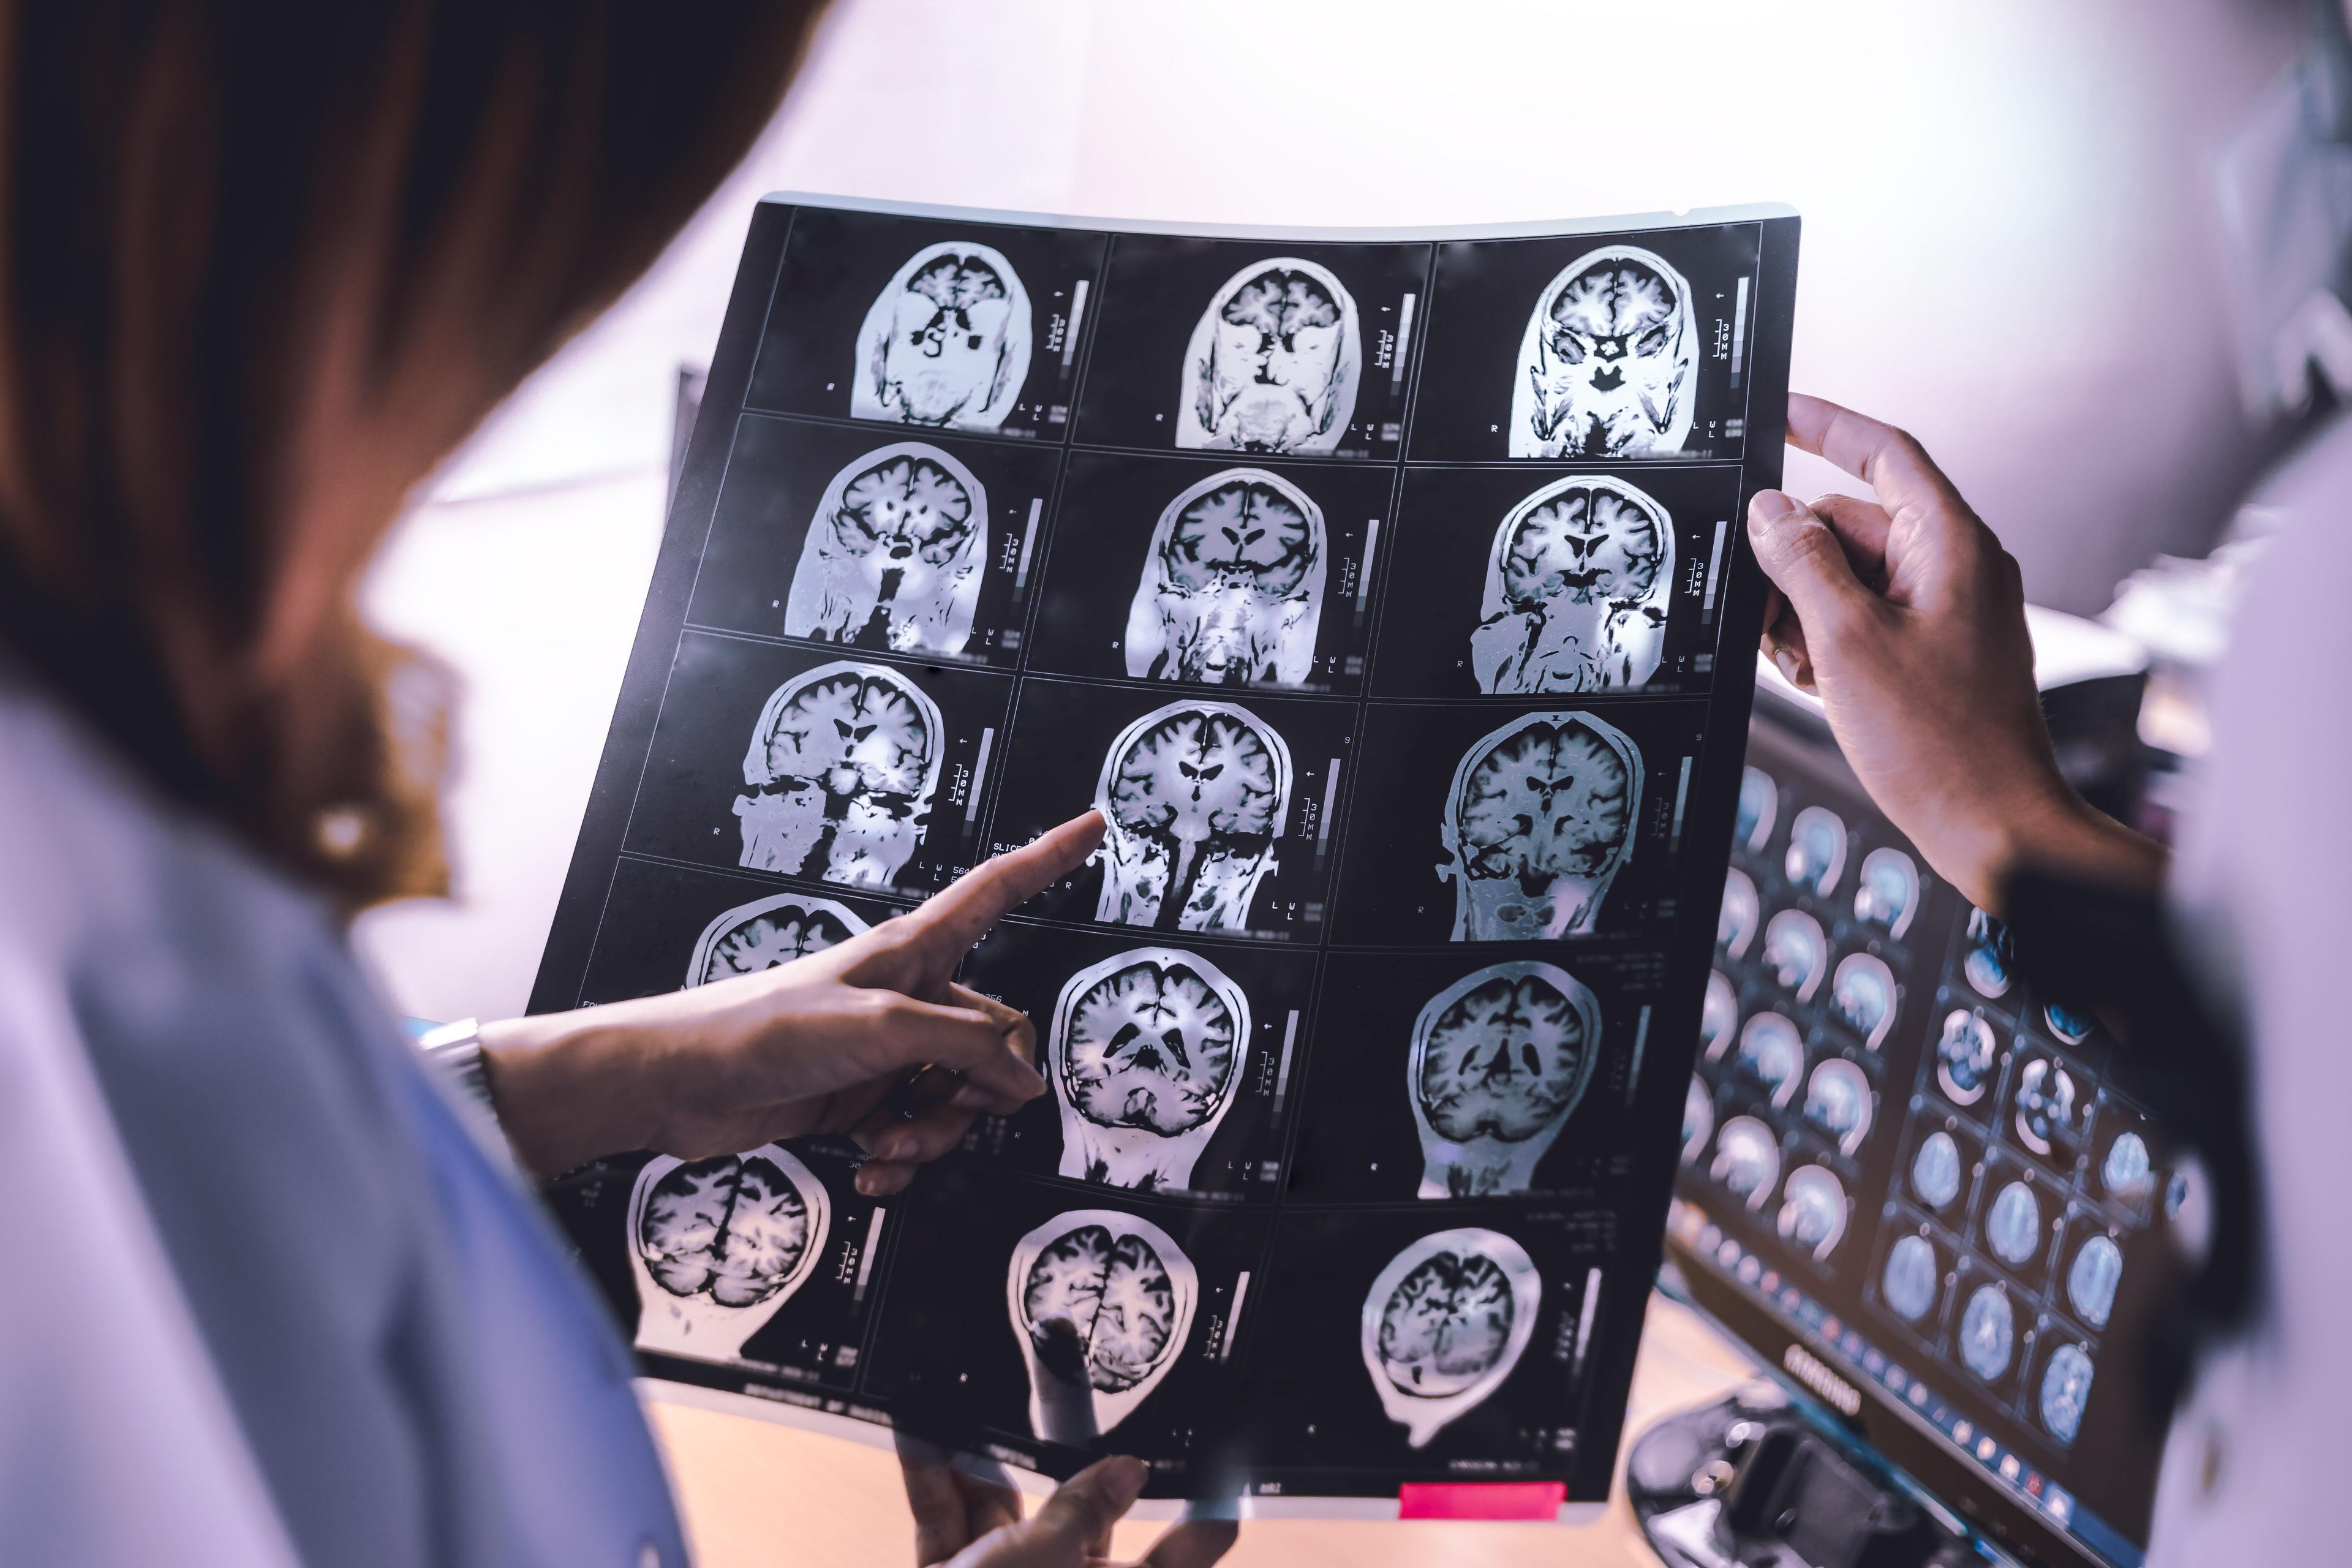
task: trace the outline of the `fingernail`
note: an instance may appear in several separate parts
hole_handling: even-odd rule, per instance
[[[1148,1470],[1142,1461],[1130,1456],[1118,1456],[1108,1461],[1104,1479],[1107,1497],[1118,1510],[1123,1510],[1139,1496],[1148,1476]]]
[[[885,1139],[881,1147],[877,1152],[877,1157],[890,1161],[901,1161],[909,1158],[915,1152],[915,1139],[909,1134],[898,1134]]]
[[[1751,531],[1764,531],[1781,520],[1802,510],[1802,504],[1782,490],[1768,489],[1759,491],[1752,498],[1748,507],[1748,521]]]
[[[855,1178],[854,1184],[859,1193],[866,1195],[875,1195],[879,1190],[879,1179],[869,1171],[860,1170]]]
[[[1797,684],[1799,665],[1794,654],[1785,649],[1773,653],[1773,662],[1783,676],[1792,684]]]
[[[950,1098],[950,1103],[955,1109],[972,1110],[983,1108],[992,1098],[988,1092],[976,1086],[967,1085],[957,1089]]]

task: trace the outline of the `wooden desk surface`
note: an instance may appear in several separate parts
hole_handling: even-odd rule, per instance
[[[754,1419],[678,1405],[656,1405],[651,1408],[700,1568],[842,1568],[912,1563],[911,1526],[893,1456],[887,1451]],[[1370,1568],[1454,1568],[1469,1565],[1656,1563],[1641,1539],[1619,1486],[1602,1520],[1584,1526],[1281,1521],[1249,1521],[1225,1563],[1236,1568],[1331,1563]],[[1689,1310],[1654,1294],[1632,1390],[1627,1429],[1636,1433],[1658,1415],[1720,1394],[1753,1375],[1749,1362]],[[1140,1554],[1160,1525],[1122,1525],[1114,1546],[1121,1559]]]

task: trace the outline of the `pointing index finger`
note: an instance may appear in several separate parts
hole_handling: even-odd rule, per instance
[[[960,953],[979,941],[997,920],[1082,864],[1102,838],[1106,825],[1099,812],[1089,811],[1050,830],[1024,847],[995,856],[928,900],[910,918],[923,922],[926,937],[950,953]]]
[[[1825,400],[1792,393],[1788,403],[1788,439],[1790,445],[1827,459],[1847,473],[1869,482],[1889,511],[1948,509],[1967,516],[1966,503],[1916,440],[1906,432]]]

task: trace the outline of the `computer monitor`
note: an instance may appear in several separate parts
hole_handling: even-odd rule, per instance
[[[2052,1005],[2017,974],[2003,929],[1933,874],[1917,850],[1876,813],[1818,721],[1763,695],[1758,706],[1667,1244],[1675,1288],[1922,1490],[2006,1551],[2034,1563],[2135,1568],[2143,1559],[2165,1425],[2142,1376],[2148,1314],[2170,1269],[2168,1223],[2190,1179],[2160,1126],[2116,1084],[2116,1046],[2095,1022]]]

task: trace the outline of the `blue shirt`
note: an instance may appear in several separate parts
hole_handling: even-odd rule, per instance
[[[0,668],[0,1184],[15,1231],[0,1297],[0,1540],[10,1561],[103,1564],[560,1565],[563,1568],[682,1568],[686,1554],[656,1450],[634,1398],[628,1352],[530,1195],[415,1053],[373,994],[329,911],[216,829],[155,798],[104,745]]]

